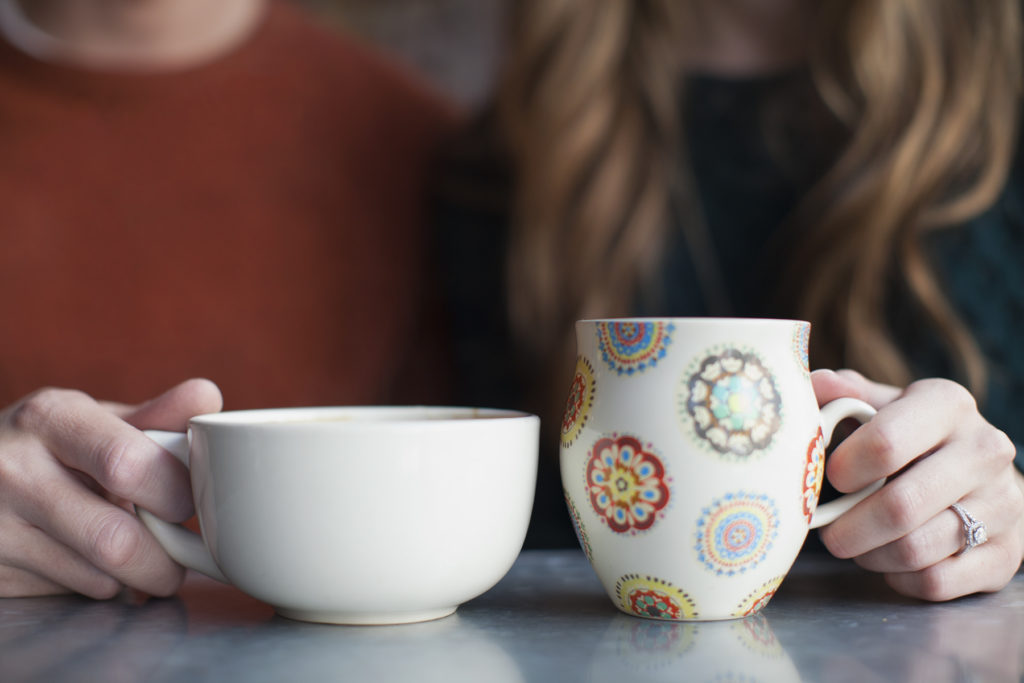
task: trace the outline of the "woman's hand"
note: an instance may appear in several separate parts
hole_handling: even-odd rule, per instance
[[[131,511],[132,502],[167,520],[181,522],[193,513],[187,470],[173,456],[142,434],[139,429],[183,430],[190,416],[221,410],[222,400],[216,385],[204,380],[190,380],[137,407],[99,403],[81,392],[57,389],[39,390],[0,413],[0,597],[39,595],[73,591],[97,598],[114,597],[125,585],[154,595],[169,595],[178,589],[184,570],[172,561]]]
[[[823,371],[811,375],[820,405],[842,396],[858,397],[874,406],[879,413],[838,445],[827,462],[827,479],[841,492],[855,491],[878,479],[889,477],[887,484],[820,532],[824,544],[836,557],[851,558],[861,567],[884,574],[889,585],[902,594],[929,600],[946,600],[975,592],[999,590],[1009,582],[1021,564],[1024,545],[1024,501],[1020,474],[1013,466],[1015,447],[1006,435],[984,420],[968,390],[948,380],[932,379],[915,382],[904,390],[871,382],[851,370]],[[950,506],[957,502],[986,525],[988,541],[959,555],[966,541],[962,522]]]

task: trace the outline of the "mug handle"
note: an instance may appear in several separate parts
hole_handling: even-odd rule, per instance
[[[835,428],[845,418],[854,418],[863,424],[871,419],[877,412],[875,408],[863,401],[852,398],[839,398],[828,403],[820,409],[821,428],[825,445],[830,442]],[[887,481],[883,478],[856,492],[844,495],[832,501],[818,506],[813,515],[809,528],[814,529],[830,524],[855,505],[882,487]]]
[[[137,515],[172,559],[184,566],[192,569],[224,583],[230,583],[217,566],[202,537],[180,525],[167,522],[157,517],[148,511],[137,507]],[[188,434],[183,433],[153,430],[145,430],[144,434],[170,452],[188,468],[189,450]]]

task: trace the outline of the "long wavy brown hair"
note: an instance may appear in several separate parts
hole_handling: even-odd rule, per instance
[[[807,59],[819,99],[845,132],[831,167],[804,198],[789,222],[805,236],[796,255],[802,285],[782,281],[779,292],[793,295],[792,313],[814,322],[817,365],[855,367],[875,379],[901,385],[912,379],[909,363],[887,327],[885,304],[896,273],[940,334],[967,383],[980,397],[986,384],[986,366],[977,344],[950,304],[922,249],[922,237],[929,231],[958,225],[993,204],[1007,178],[1015,144],[1021,76],[1021,21],[1018,0],[823,0],[816,2]],[[517,173],[513,225],[508,256],[509,304],[513,330],[524,344],[559,368],[552,380],[561,384],[571,358],[573,320],[585,317],[629,314],[634,297],[664,249],[672,226],[668,210],[673,193],[693,197],[681,131],[684,72],[680,49],[698,20],[696,3],[679,0],[520,0],[513,14],[508,63],[497,96],[499,118]],[[699,255],[708,248],[696,212],[682,229],[691,249]]]

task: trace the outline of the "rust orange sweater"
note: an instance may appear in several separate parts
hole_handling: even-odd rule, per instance
[[[101,398],[135,402],[191,376],[208,376],[222,387],[227,408],[309,404],[370,403],[398,400],[432,401],[444,364],[425,304],[431,290],[426,253],[425,182],[434,145],[453,125],[453,112],[400,69],[365,46],[316,26],[289,5],[273,4],[259,29],[244,45],[214,63],[179,73],[154,75],[96,74],[38,62],[0,43],[0,408],[42,385],[75,387]]]

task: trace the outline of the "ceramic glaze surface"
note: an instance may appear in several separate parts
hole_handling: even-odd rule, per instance
[[[867,419],[871,408],[857,402],[832,413],[824,430],[808,371],[809,324],[800,320],[678,319],[583,320],[576,324],[578,357],[562,423],[561,472],[569,512],[581,544],[612,601],[623,611],[638,616],[674,620],[711,620],[739,617],[756,612],[768,602],[792,564],[812,523],[823,476],[824,448],[840,413]],[[837,503],[848,508],[852,499]]]
[[[521,549],[530,515],[535,482],[539,419],[525,414],[483,411],[456,418],[449,409],[351,408],[283,411],[280,420],[269,414],[205,416],[191,423],[190,468],[197,511],[206,548],[223,578],[251,595],[275,606],[282,615],[303,620],[361,624],[419,621],[448,615],[461,603],[486,591],[508,571]],[[177,537],[158,537],[171,551],[178,550]],[[186,553],[181,561],[195,567]]]

